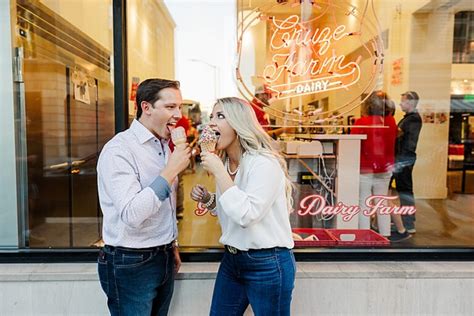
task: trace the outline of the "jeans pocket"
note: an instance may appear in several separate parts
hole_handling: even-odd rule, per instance
[[[275,259],[276,255],[275,256],[275,251],[272,249],[268,249],[264,250],[251,250],[245,253],[249,259],[260,261]]]
[[[138,267],[145,264],[151,260],[153,256],[153,253],[149,252],[145,253],[141,253],[133,254],[126,253],[120,254],[120,259],[116,262],[115,267],[120,268],[129,268]]]
[[[109,293],[109,289],[108,270],[108,266],[105,255],[102,251],[102,249],[99,253],[98,262],[98,274],[100,282],[100,284],[104,292],[108,295]]]
[[[106,265],[107,263],[107,259],[106,261],[107,256],[104,250],[102,249],[100,249],[98,256],[98,257],[97,261],[99,265],[101,265],[99,264]]]

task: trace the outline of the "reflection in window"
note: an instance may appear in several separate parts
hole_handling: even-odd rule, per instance
[[[456,14],[455,17],[454,35],[453,44],[453,63],[474,63],[474,11],[464,11]]]
[[[23,69],[24,90],[19,93],[18,102],[25,107],[17,119],[24,123],[26,131],[18,130],[19,138],[26,150],[18,155],[18,161],[27,171],[21,178],[20,192],[27,208],[19,213],[25,227],[21,227],[24,234],[20,245],[32,248],[60,248],[89,247],[100,238],[101,216],[97,201],[96,166],[98,154],[104,143],[114,135],[114,114],[112,72],[111,62],[112,32],[108,19],[111,0],[97,1],[93,15],[98,18],[92,20],[90,8],[83,3],[17,0],[17,29],[16,44],[24,50]]]

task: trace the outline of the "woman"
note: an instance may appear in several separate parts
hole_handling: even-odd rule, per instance
[[[378,195],[387,196],[388,192],[388,188],[394,163],[394,155],[395,141],[397,133],[397,127],[395,121],[391,115],[385,115],[389,102],[387,94],[382,91],[374,91],[364,103],[364,115],[355,122],[354,126],[351,130],[351,134],[364,134],[368,137],[361,142],[360,169],[360,191],[359,205],[362,210],[367,209],[366,200],[369,196]],[[386,214],[377,214],[377,221],[379,233],[384,236],[390,236],[390,215]],[[359,229],[370,229],[370,217],[366,216],[362,213],[359,213]],[[363,127],[366,126],[381,126],[380,128],[374,127]]]
[[[296,270],[292,249],[294,245],[292,238],[289,216],[292,201],[291,197],[292,185],[287,172],[285,160],[272,147],[272,140],[258,123],[255,113],[246,101],[236,98],[222,98],[214,105],[209,126],[219,135],[216,149],[223,152],[223,160],[213,153],[203,152],[201,156],[203,168],[215,176],[217,193],[211,195],[204,186],[196,185],[191,192],[192,199],[205,204],[211,210],[216,209],[222,230],[221,243],[225,245],[225,253],[217,275],[211,307],[210,315],[243,315],[249,303],[255,315],[290,315],[290,306]]]

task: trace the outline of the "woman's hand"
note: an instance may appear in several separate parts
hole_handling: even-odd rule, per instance
[[[213,153],[207,152],[202,152],[201,155],[201,164],[205,170],[211,173],[215,176],[226,172],[225,169],[224,165],[222,161],[218,156]]]
[[[206,203],[208,202],[210,198],[210,194],[207,189],[203,186],[199,184],[198,184],[192,188],[191,194],[190,194],[192,199],[197,202]]]

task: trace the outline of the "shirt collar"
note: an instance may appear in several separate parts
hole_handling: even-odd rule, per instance
[[[156,139],[156,137],[141,123],[138,120],[134,119],[131,124],[130,129],[135,135],[141,144],[143,144],[151,139]]]
[[[417,111],[415,108],[414,110],[410,112],[405,114],[404,117],[406,117],[417,113]]]

